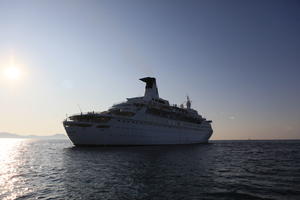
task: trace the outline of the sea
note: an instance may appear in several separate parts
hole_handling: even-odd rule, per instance
[[[56,200],[81,199],[86,200],[93,199],[130,200],[139,199],[164,200],[169,199],[174,200],[195,199],[237,199],[241,200],[254,199],[300,199],[300,140],[284,141],[256,141],[252,140],[240,141],[212,141],[208,144],[160,146],[96,147],[75,147],[68,139],[49,140],[27,139],[0,139],[0,199],[4,200],[17,199],[51,199]]]

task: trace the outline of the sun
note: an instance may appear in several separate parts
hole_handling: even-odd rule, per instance
[[[4,73],[6,78],[8,78],[10,80],[18,80],[20,78],[21,74],[21,72],[19,68],[15,67],[9,67],[5,69]]]

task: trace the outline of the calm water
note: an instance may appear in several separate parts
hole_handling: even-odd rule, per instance
[[[204,145],[124,147],[107,147],[79,148],[75,147],[67,140],[56,140],[0,139],[0,199],[131,199],[262,199],[300,199],[300,141],[239,141],[214,142]]]

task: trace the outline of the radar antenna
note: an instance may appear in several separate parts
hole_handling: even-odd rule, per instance
[[[187,96],[187,102],[186,103],[187,109],[191,109],[191,105],[192,101],[190,99],[188,95]]]

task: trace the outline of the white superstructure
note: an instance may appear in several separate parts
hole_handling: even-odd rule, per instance
[[[168,101],[159,97],[158,91],[155,78],[149,77],[139,79],[146,83],[145,95],[143,97],[127,98],[126,102],[114,105],[107,111],[97,113],[95,112],[82,113],[68,117],[63,123],[67,133],[74,145],[147,145],[170,144],[182,144],[207,143],[213,131],[211,127],[211,121],[207,120],[197,113],[197,111],[191,108],[191,101],[187,96],[186,108],[181,104],[179,108],[175,105],[171,106]]]

